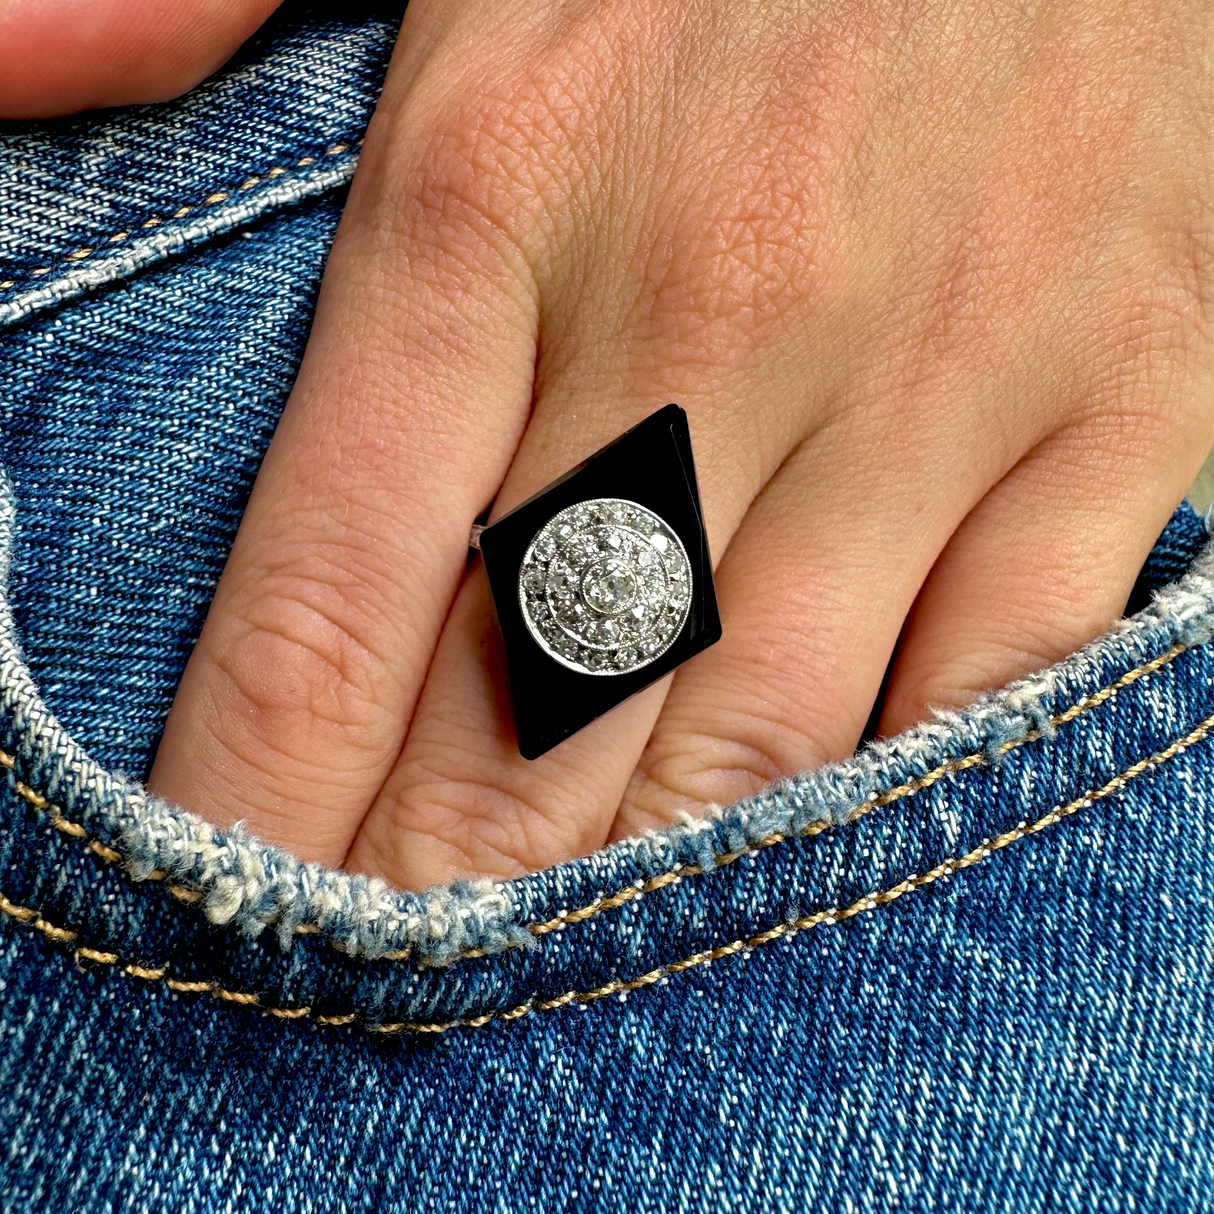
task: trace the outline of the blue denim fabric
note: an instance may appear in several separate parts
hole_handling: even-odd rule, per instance
[[[445,887],[414,896],[298,861],[238,831],[219,832],[144,793],[139,784],[304,342],[319,273],[392,38],[392,14],[295,8],[283,12],[233,66],[176,104],[0,132],[0,320],[0,747],[0,1211],[536,1211],[1203,1210],[1214,1207],[1214,555],[1206,526],[1182,508],[1144,570],[1133,618],[1057,667],[837,765],[793,778],[722,812],[516,881]],[[147,232],[113,257],[104,245],[114,231]]]

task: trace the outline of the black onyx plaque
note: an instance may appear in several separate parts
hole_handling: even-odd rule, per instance
[[[481,532],[480,545],[506,651],[520,754],[535,759],[573,733],[720,639],[721,630],[685,412],[673,403],[661,409]]]

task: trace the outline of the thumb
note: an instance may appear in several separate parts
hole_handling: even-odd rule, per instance
[[[279,0],[8,0],[0,5],[0,118],[41,118],[100,107],[163,101],[182,93],[219,67],[274,9]]]

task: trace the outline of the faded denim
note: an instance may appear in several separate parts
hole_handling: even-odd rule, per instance
[[[284,10],[232,65],[179,103],[0,129],[0,547],[5,575],[0,617],[0,1205],[2,1211],[544,1211],[1207,1210],[1214,1204],[1214,544],[1192,511],[1179,511],[1142,574],[1130,619],[1061,665],[837,765],[787,780],[741,805],[516,881],[452,886],[414,895],[300,862],[238,831],[220,832],[146,794],[139,784],[305,342],[317,283],[400,14],[348,5],[343,16],[297,6]]]

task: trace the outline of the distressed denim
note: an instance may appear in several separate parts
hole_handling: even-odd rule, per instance
[[[1143,571],[1127,620],[1060,665],[832,766],[793,777],[740,804],[516,881],[469,883],[413,894],[297,860],[238,830],[219,831],[145,793],[140,783],[305,341],[320,274],[400,13],[349,5],[285,8],[225,70],[176,103],[0,129],[0,765],[0,1211],[881,1211],[1193,1211],[1214,1208],[1214,552],[1205,524],[1182,507]]]

